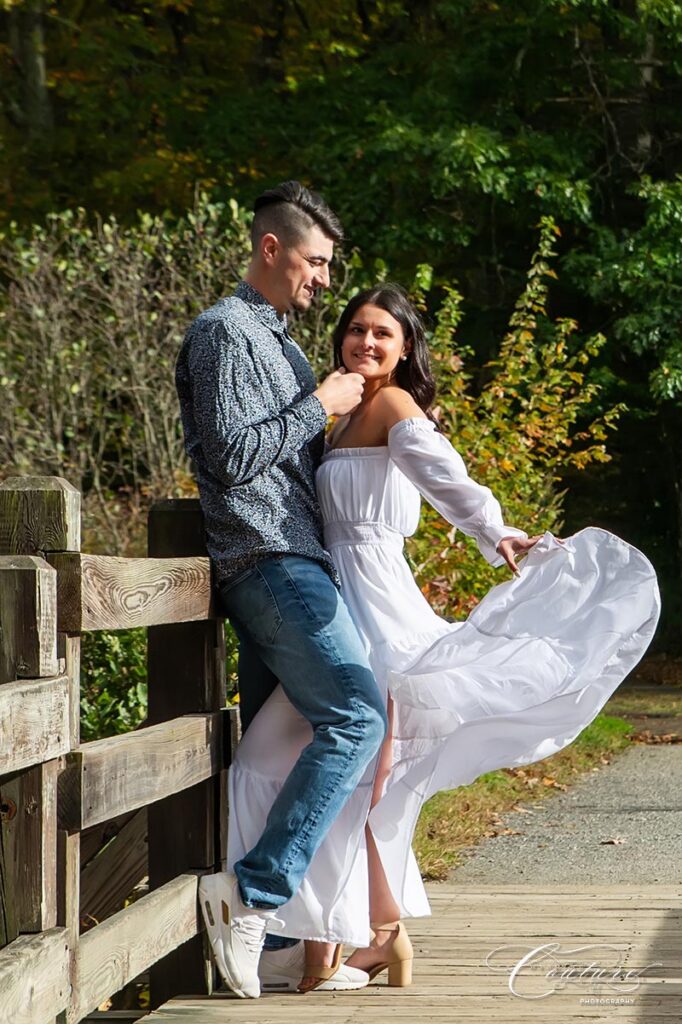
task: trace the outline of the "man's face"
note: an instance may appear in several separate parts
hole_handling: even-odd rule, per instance
[[[283,307],[301,312],[305,312],[309,308],[317,289],[328,287],[330,282],[329,266],[333,255],[334,242],[326,236],[319,227],[315,226],[309,231],[306,237],[293,247],[280,249],[277,260],[277,267]]]

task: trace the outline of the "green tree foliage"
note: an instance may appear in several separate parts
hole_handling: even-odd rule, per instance
[[[84,742],[129,731],[141,725],[145,721],[147,710],[146,629],[134,629],[117,632],[98,631],[84,634],[81,646],[81,738]]]
[[[472,390],[472,376],[457,349],[456,332],[461,316],[461,296],[451,287],[438,313],[431,349],[439,380],[438,414],[441,426],[465,459],[473,477],[487,484],[503,505],[508,523],[525,528],[532,534],[548,530],[558,534],[562,525],[562,495],[558,487],[560,475],[568,465],[581,470],[592,463],[609,461],[604,440],[623,409],[616,405],[581,428],[585,410],[591,407],[600,387],[587,379],[588,367],[606,341],[600,334],[578,343],[576,322],[566,318],[552,319],[548,313],[548,282],[557,276],[551,266],[558,229],[549,217],[542,221],[539,243],[497,357],[487,365],[487,381],[479,391]],[[409,546],[411,558],[424,591],[436,609],[459,618],[468,612],[491,586],[500,581],[499,572],[480,559],[474,541],[457,537],[430,507],[425,510],[419,533]]]
[[[25,230],[14,224],[0,240],[0,270],[11,285],[0,296],[0,464],[13,473],[58,473],[86,492],[85,521],[90,546],[140,554],[140,515],[151,497],[183,492],[187,476],[174,383],[174,362],[186,326],[200,310],[234,287],[243,269],[248,237],[243,213],[236,206],[211,203],[204,197],[184,216],[173,222],[143,213],[135,223],[124,227],[113,216],[91,223],[82,209],[49,216],[46,224]]]
[[[125,228],[113,216],[90,225],[82,211],[51,216],[45,225],[26,232],[12,226],[0,246],[0,265],[11,285],[0,297],[0,319],[6,345],[0,350],[0,458],[6,473],[64,475],[84,491],[85,549],[116,555],[145,552],[145,513],[152,499],[196,493],[183,449],[172,371],[184,328],[195,313],[232,288],[245,267],[248,218],[235,202],[219,205],[200,195],[190,213],[178,219],[144,216]],[[441,284],[433,297],[433,268],[421,264],[412,275],[414,298],[425,308],[433,298],[436,325],[429,340],[439,379],[438,413],[442,427],[462,454],[475,477],[490,486],[504,505],[509,521],[533,530],[560,529],[563,498],[558,486],[559,468],[606,460],[605,431],[620,410],[614,409],[582,426],[579,420],[598,390],[585,375],[604,339],[579,339],[572,319],[550,317],[547,307],[557,229],[552,219],[542,220],[538,247],[498,354],[486,367],[483,387],[477,387],[470,348],[460,345],[461,298],[453,282]],[[82,705],[85,739],[137,727],[146,715],[145,631],[131,631],[89,636],[84,644]],[[425,509],[420,531],[409,547],[419,580],[436,608],[449,615],[462,616],[501,575],[488,566],[468,540],[457,540],[433,510]],[[331,368],[331,328],[351,293],[388,273],[384,263],[364,265],[357,251],[336,266],[334,287],[292,328],[321,376]],[[236,641],[228,630],[228,674],[234,687]]]

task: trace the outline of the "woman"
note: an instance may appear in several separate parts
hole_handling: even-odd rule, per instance
[[[388,705],[390,728],[384,747],[315,855],[299,893],[277,912],[287,935],[306,939],[306,970],[300,989],[307,992],[330,974],[315,967],[339,962],[335,947],[344,941],[358,947],[347,963],[371,976],[388,969],[390,984],[410,984],[412,952],[401,918],[431,913],[410,843],[422,804],[435,792],[465,784],[494,768],[531,763],[564,748],[589,723],[648,646],[658,618],[658,593],[653,568],[640,552],[602,530],[588,529],[561,543],[548,534],[539,538],[505,525],[492,492],[469,479],[461,457],[438,430],[429,410],[435,393],[423,327],[414,308],[398,286],[381,284],[353,298],[333,334],[335,363],[366,378],[362,402],[354,412],[335,423],[316,481],[325,525],[325,543],[336,563],[345,597]],[[437,617],[418,589],[403,555],[403,539],[418,527],[421,493],[450,522],[475,539],[483,556],[494,565],[507,564],[516,575],[489,592],[465,622],[451,624]],[[278,687],[250,725],[231,768],[228,864],[234,863],[255,843],[279,787],[311,735],[309,723],[296,712]],[[528,553],[521,572],[514,558]]]

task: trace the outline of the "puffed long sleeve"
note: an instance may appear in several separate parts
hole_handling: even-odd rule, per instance
[[[501,540],[508,537],[528,538],[526,532],[504,524],[499,503],[488,487],[479,484],[470,478],[461,456],[429,419],[409,418],[398,422],[389,430],[388,445],[391,459],[441,515],[465,534],[475,539],[482,555],[493,566],[504,565],[504,560],[496,549]]]

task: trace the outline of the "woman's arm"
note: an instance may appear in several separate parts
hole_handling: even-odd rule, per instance
[[[499,503],[488,487],[477,483],[469,477],[462,458],[449,442],[423,414],[397,419],[388,431],[388,444],[392,460],[415,485],[423,496],[451,523],[476,540],[482,555],[495,567],[507,563],[513,571],[518,571],[513,554],[524,552],[535,544],[535,538],[528,538],[527,532],[504,524]]]

